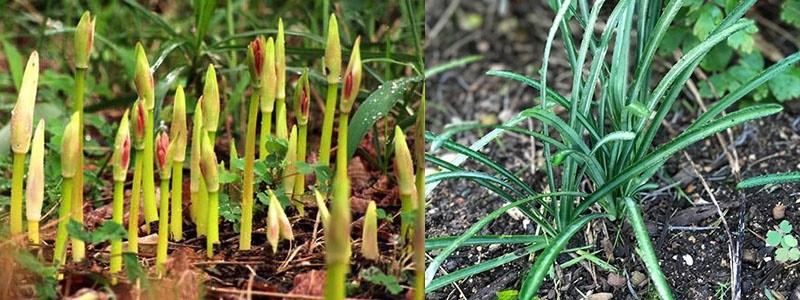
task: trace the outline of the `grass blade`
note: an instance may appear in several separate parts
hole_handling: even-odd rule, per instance
[[[640,251],[639,255],[643,260],[655,287],[661,299],[671,300],[673,297],[668,284],[662,272],[658,263],[658,258],[653,247],[643,219],[637,203],[631,197],[625,197],[624,201],[628,211],[629,220],[633,228]]]
[[[795,182],[800,181],[800,172],[787,172],[789,173],[771,174],[749,178],[742,181],[736,185],[736,189],[743,189],[770,184],[779,184],[784,183]]]

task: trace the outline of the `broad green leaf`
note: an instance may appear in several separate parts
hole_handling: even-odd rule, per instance
[[[666,32],[658,49],[657,53],[661,56],[670,56],[673,52],[679,48],[688,32],[683,26],[679,26],[671,28]]]
[[[10,70],[13,81],[14,82],[15,90],[19,90],[22,80],[23,70],[23,66],[24,62],[22,57],[18,49],[13,44],[4,39],[3,44],[4,55],[7,61],[9,70]]]
[[[782,262],[788,260],[788,249],[786,248],[777,248],[775,252],[775,259]]]
[[[784,1],[781,7],[780,14],[780,19],[785,22],[793,25],[796,27],[800,27],[800,0],[784,0]]]
[[[758,28],[754,25],[742,31],[733,34],[729,37],[727,41],[727,45],[733,48],[742,53],[748,54],[751,53],[755,45],[755,42],[752,35],[758,31]]]
[[[698,39],[703,40],[713,31],[717,24],[721,22],[723,18],[723,14],[720,8],[715,5],[709,3],[702,6],[695,14],[697,14],[697,20],[693,27],[693,33]]]
[[[780,245],[783,236],[778,232],[773,230],[767,232],[766,244],[769,246],[774,247]]]
[[[382,83],[384,84],[376,90],[360,105],[350,121],[348,132],[348,140],[347,145],[348,149],[348,160],[352,157],[363,138],[376,122],[388,114],[407,89],[410,84],[419,81],[419,78],[405,77]]]
[[[800,68],[792,66],[784,72],[771,79],[768,84],[770,90],[778,101],[784,101],[800,97]]]
[[[785,234],[789,234],[791,231],[793,227],[791,223],[788,222],[790,221],[784,220],[779,224],[779,226],[780,230]]]
[[[796,247],[798,244],[798,240],[792,235],[785,235],[783,239],[781,245],[784,247],[789,247],[787,248]]]
[[[714,47],[711,50],[703,60],[702,59],[701,66],[705,71],[721,71],[727,67],[733,55],[733,49],[725,44],[719,44]],[[744,31],[740,31],[736,33],[741,33]]]
[[[793,261],[796,261],[800,259],[800,249],[793,247],[794,248],[790,248],[788,252],[788,258]]]

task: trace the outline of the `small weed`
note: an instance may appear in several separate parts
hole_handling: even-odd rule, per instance
[[[798,249],[798,240],[791,232],[793,225],[786,220],[783,220],[775,230],[771,230],[767,233],[766,244],[769,246],[777,248],[775,252],[775,259],[781,262],[792,261],[796,261],[800,259],[800,249]]]

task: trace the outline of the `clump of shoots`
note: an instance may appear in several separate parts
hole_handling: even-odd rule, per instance
[[[26,215],[28,223],[28,237],[30,242],[35,245],[40,245],[39,230],[39,224],[41,217],[41,212],[44,196],[44,128],[45,122],[41,118],[38,123],[33,137],[30,162],[29,167],[28,180],[26,188]]]
[[[62,183],[62,199],[59,211],[59,222],[57,232],[54,256],[54,262],[58,261],[63,266],[66,259],[66,244],[68,235],[67,228],[73,208],[73,180],[79,169],[78,161],[79,139],[78,133],[79,121],[78,113],[73,113],[69,122],[65,129],[62,137],[61,152],[61,172],[63,180]]]
[[[220,106],[220,99],[218,83],[214,65],[213,64],[209,64],[206,75],[203,93],[202,109],[203,115],[203,127],[209,134],[209,136],[212,146],[215,145],[216,132],[218,127]]]
[[[195,223],[198,236],[206,235],[207,197],[207,193],[205,183],[202,178],[202,174],[200,170],[200,164],[202,153],[202,148],[203,140],[206,136],[203,124],[203,105],[204,99],[202,96],[197,102],[193,120],[192,137],[192,141],[190,157],[190,179],[191,215]]]
[[[159,222],[157,250],[156,257],[156,266],[158,277],[164,276],[164,268],[167,258],[169,228],[169,182],[171,178],[171,169],[173,157],[173,151],[178,137],[175,137],[171,144],[168,136],[165,132],[161,132],[156,142],[156,157],[160,180]]]
[[[340,81],[341,57],[341,48],[337,20],[335,14],[330,15],[328,26],[327,40],[324,59],[326,76],[328,85],[322,131],[321,135],[319,163],[324,165],[328,165],[330,161],[330,156],[337,96],[337,89]]]
[[[286,94],[285,90],[286,84],[286,71],[285,48],[285,41],[284,28],[282,18],[279,18],[278,29],[275,45],[276,81],[277,90],[276,93],[276,98],[277,98],[275,111],[276,115],[276,136],[284,140],[288,139],[287,111],[286,110]]]
[[[277,74],[275,58],[275,42],[271,36],[266,42],[265,51],[265,58],[262,82],[260,107],[262,115],[261,123],[259,159],[263,161],[269,154],[266,147],[267,137],[271,135],[272,127],[272,117],[274,110],[277,85]]]
[[[88,11],[82,15],[74,35],[75,59],[75,67],[76,71],[75,78],[73,105],[74,112],[78,113],[78,137],[84,137],[83,112],[85,93],[85,79],[92,48],[94,32],[95,18],[94,19]],[[84,165],[83,148],[83,138],[80,138],[78,148],[78,166],[81,166],[81,170],[76,174],[73,193],[74,202],[78,203],[81,208],[76,211],[73,205],[73,213],[78,213],[72,217],[76,218],[79,223],[83,224],[83,185],[84,181],[82,167]],[[83,241],[78,241],[77,245],[73,239],[73,249],[79,248],[78,251],[73,250],[73,257],[77,262],[83,259],[84,246]]]
[[[129,111],[126,110],[121,120],[115,140],[114,151],[112,158],[114,188],[113,201],[112,221],[122,226],[123,220],[124,198],[124,185],[127,175],[130,159],[131,141],[129,119]],[[122,260],[122,243],[121,239],[114,239],[111,241],[110,264],[110,272],[113,276],[121,270]],[[112,277],[112,283],[116,283],[116,277]]]
[[[30,143],[33,132],[33,118],[39,73],[39,61],[38,52],[34,51],[29,58],[23,76],[23,80],[20,87],[17,101],[12,111],[12,115],[10,123],[11,127],[11,149],[13,153],[13,163],[12,186],[10,214],[10,229],[12,235],[21,234],[23,230],[22,217],[24,164],[28,152],[30,148]]]
[[[414,196],[416,192],[415,183],[415,179],[412,159],[410,151],[406,141],[406,137],[401,128],[397,125],[395,128],[395,168],[397,179],[399,192],[401,200],[401,214],[407,216],[412,216],[417,205],[414,200]],[[411,250],[411,242],[413,239],[413,232],[411,229],[413,223],[409,222],[410,218],[404,217],[401,220],[401,227],[400,234],[403,243],[407,250]]]
[[[294,186],[297,175],[297,169],[296,165],[297,157],[297,126],[293,126],[290,134],[288,147],[284,161],[285,166],[282,172],[281,181],[286,197],[292,199]]]
[[[283,208],[272,190],[268,189],[268,195],[270,199],[268,211],[267,226],[267,239],[272,247],[273,253],[277,253],[278,244],[281,238],[292,241],[294,238],[290,222]]]
[[[170,229],[171,235],[174,241],[178,241],[182,240],[183,229],[182,228],[182,217],[183,213],[182,206],[183,180],[183,166],[185,159],[188,132],[187,131],[185,96],[183,87],[179,85],[176,90],[173,106],[173,110],[172,123],[170,129],[170,136],[174,139],[175,147],[172,153],[172,196]]]
[[[350,183],[347,174],[347,138],[349,115],[360,87],[362,71],[359,46],[360,36],[355,42],[349,63],[345,73],[345,78],[340,105],[340,112],[335,174],[333,182],[334,196],[331,207],[331,217],[328,228],[326,228],[326,260],[327,274],[324,294],[326,299],[344,299],[346,295],[345,284],[345,279],[350,260],[350,224],[351,220],[350,203]]]
[[[208,194],[207,213],[206,217],[207,231],[207,254],[208,258],[213,257],[213,245],[219,242],[219,199],[218,194],[219,188],[219,184],[217,164],[217,159],[207,133],[201,138],[202,142],[202,151],[200,163],[200,169],[207,188]]]
[[[134,125],[131,129],[131,134],[133,141],[133,147],[135,151],[134,166],[134,173],[132,185],[128,226],[128,250],[134,253],[138,253],[138,230],[142,180],[142,175],[144,171],[144,165],[145,133],[146,123],[148,113],[141,98],[135,102],[133,108],[133,113],[130,119],[134,120]]]
[[[141,43],[137,43],[136,48],[135,77],[135,84],[139,98],[143,103],[147,111],[147,115],[144,132],[144,153],[142,185],[143,189],[143,206],[146,224],[145,231],[149,233],[149,224],[154,221],[158,221],[158,213],[155,200],[154,157],[154,110],[155,106],[154,95],[154,82],[149,63],[143,47]]]
[[[252,221],[254,196],[254,173],[255,151],[256,125],[259,106],[259,97],[262,87],[262,79],[264,71],[265,51],[266,46],[263,38],[258,37],[249,44],[247,54],[251,79],[251,98],[248,107],[248,113],[246,133],[244,161],[244,172],[242,202],[242,214],[240,230],[239,250],[251,250]]]
[[[380,256],[379,251],[377,237],[377,218],[376,205],[374,201],[370,201],[367,208],[364,220],[362,235],[362,255],[366,258],[372,260],[378,260]]]
[[[300,78],[295,91],[294,108],[297,125],[299,129],[297,140],[297,153],[296,162],[305,162],[307,149],[307,132],[309,116],[310,102],[310,87],[308,77],[308,69],[305,68]],[[304,216],[304,211],[302,197],[305,192],[305,176],[302,174],[295,175],[293,191],[294,201],[298,207],[301,216]]]

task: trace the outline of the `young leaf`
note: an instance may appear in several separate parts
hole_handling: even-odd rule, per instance
[[[800,249],[796,248],[790,248],[788,252],[788,258],[793,261],[796,261],[800,259]]]
[[[785,235],[781,243],[782,247],[793,248],[791,247],[796,247],[798,244],[798,240],[792,235]]]
[[[775,252],[775,259],[782,262],[788,260],[788,252],[789,252],[787,248],[778,248]]]
[[[790,224],[787,220],[783,220],[779,225],[780,230],[785,234],[789,234],[791,231],[793,227],[791,223]]]
[[[769,246],[774,247],[780,245],[783,237],[782,236],[779,232],[771,230],[767,232],[766,244]]]

